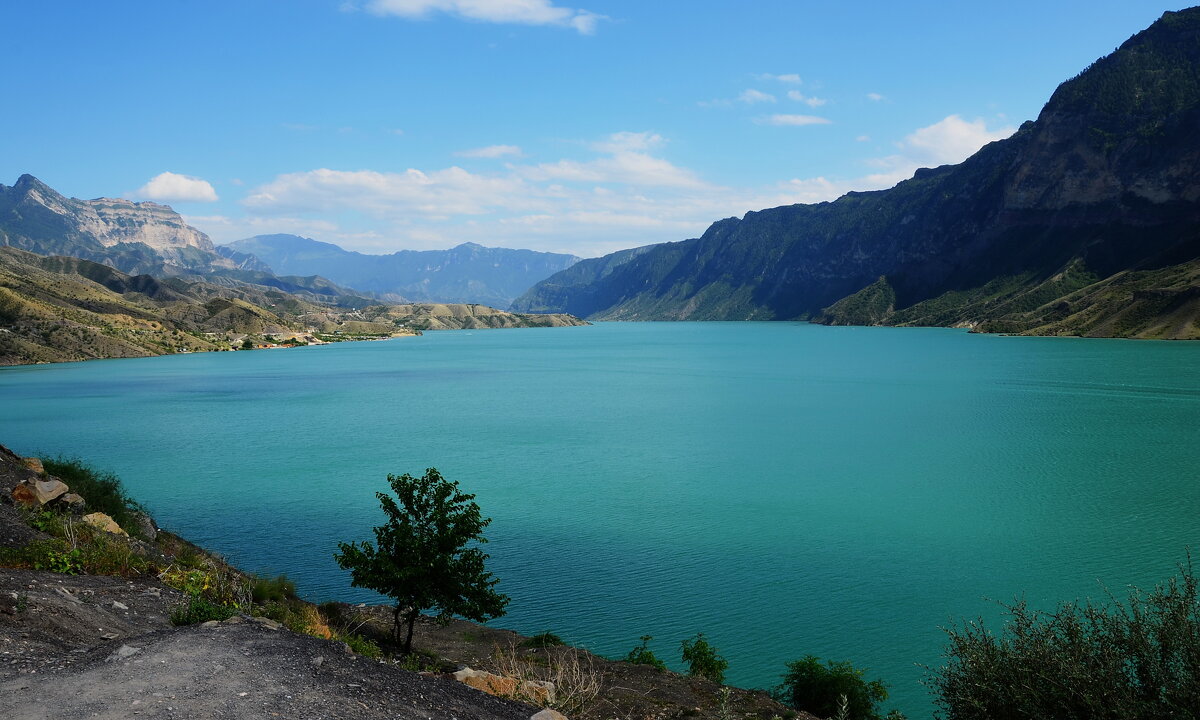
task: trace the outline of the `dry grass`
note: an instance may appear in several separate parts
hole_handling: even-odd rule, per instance
[[[602,687],[601,676],[590,653],[566,646],[524,651],[518,647],[514,641],[506,648],[495,647],[491,659],[500,674],[517,680],[511,699],[552,708],[569,716],[584,711],[596,700]],[[523,682],[550,683],[551,687],[545,699],[533,696],[542,694],[527,686]]]

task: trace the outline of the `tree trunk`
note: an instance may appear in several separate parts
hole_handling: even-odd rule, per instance
[[[404,651],[405,655],[411,654],[412,650],[412,642],[415,620],[419,612],[415,608],[410,610],[407,617],[408,626],[406,644],[405,642]]]
[[[393,645],[399,647],[400,629],[400,617],[402,608],[401,604],[397,604],[394,609],[393,638]]]

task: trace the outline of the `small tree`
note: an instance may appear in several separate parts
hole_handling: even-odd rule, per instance
[[[653,637],[649,635],[640,636],[641,644],[632,649],[626,656],[625,661],[632,664],[648,665],[660,670],[665,671],[666,667],[665,663],[657,658],[653,652],[648,647],[648,643]]]
[[[707,642],[702,633],[698,633],[694,639],[681,641],[682,659],[689,667],[689,675],[695,677],[703,677],[715,683],[722,683],[724,679],[724,673],[728,666],[728,662],[718,654],[716,649]]]
[[[830,661],[823,664],[818,657],[810,655],[802,659],[788,663],[782,684],[775,689],[773,696],[778,700],[794,708],[822,717],[846,716],[852,720],[879,720],[878,704],[887,698],[886,685],[879,680],[869,681],[864,680],[864,671],[854,668],[851,663]],[[838,706],[844,702],[844,712]]]
[[[384,492],[376,493],[388,522],[374,528],[375,546],[368,541],[340,543],[334,557],[340,566],[351,571],[352,585],[375,590],[395,599],[393,640],[399,646],[401,620],[407,623],[407,635],[403,645],[403,653],[411,654],[414,623],[421,611],[438,609],[438,621],[446,623],[455,615],[480,622],[503,615],[509,598],[493,589],[498,582],[483,566],[488,556],[475,545],[487,542],[481,533],[491,520],[482,517],[473,495],[460,493],[457,482],[446,481],[435,468],[429,468],[422,478],[388,475],[388,481],[399,502]]]

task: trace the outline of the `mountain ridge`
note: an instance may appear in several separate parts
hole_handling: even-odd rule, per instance
[[[515,297],[539,281],[579,261],[577,256],[520,249],[492,248],[473,243],[464,243],[447,250],[402,250],[381,256],[346,250],[335,244],[288,234],[271,234],[242,239],[218,247],[217,252],[235,252],[255,256],[277,272],[293,275],[320,274],[339,284],[374,293],[384,299],[436,302],[480,303],[506,309]]]
[[[1115,313],[1137,293],[1185,292],[1200,250],[1200,149],[1193,130],[1200,126],[1200,8],[1170,13],[1058,87],[1035,121],[1026,122],[1009,138],[987,144],[963,163],[921,170],[889,190],[849,193],[832,202],[777,207],[715,222],[700,238],[653,247],[616,263],[612,256],[580,262],[571,275],[553,275],[513,302],[513,308],[564,311],[592,319],[719,320],[807,319],[834,324],[946,325],[1035,334],[1112,334],[1134,337],[1200,337],[1196,320],[1163,324],[1150,317],[1139,323],[1111,323],[1091,316],[1098,298],[1084,295],[1067,302],[1064,297],[1125,272],[1125,281],[1111,284],[1105,304]],[[1156,288],[1160,270],[1173,267],[1168,288]]]

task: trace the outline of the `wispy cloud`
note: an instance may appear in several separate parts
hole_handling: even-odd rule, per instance
[[[748,89],[739,94],[738,101],[747,104],[753,104],[765,102],[772,103],[776,103],[776,96],[753,89]]]
[[[140,188],[129,195],[134,198],[138,198],[166,202],[215,202],[219,199],[212,185],[201,178],[169,172],[163,172],[153,178]]]
[[[809,115],[789,114],[774,114],[754,119],[755,123],[764,125],[779,126],[804,126],[830,124],[832,121],[827,118]]]
[[[220,242],[272,231],[298,232],[367,252],[388,252],[403,248],[442,248],[465,241],[594,255],[632,246],[697,237],[714,220],[768,207],[833,200],[849,191],[883,189],[909,177],[917,167],[961,160],[984,144],[1013,132],[1011,127],[989,128],[986,122],[953,116],[913,131],[896,142],[893,155],[864,159],[864,174],[852,177],[797,177],[758,187],[730,187],[714,183],[665,157],[669,140],[656,132],[620,132],[577,144],[581,155],[544,163],[509,163],[491,172],[477,173],[458,168],[399,171],[318,169],[281,175],[249,191],[242,203],[248,214],[245,219],[223,217],[189,218]],[[783,116],[808,119],[780,121],[783,125],[822,124],[826,118]]]
[[[813,96],[807,96],[797,90],[792,90],[787,93],[788,98],[795,101],[804,103],[810,107],[820,107],[826,105],[828,101],[826,99]]]
[[[878,102],[884,100],[885,96],[878,93],[872,92],[866,94],[866,98],[874,102]]]
[[[513,145],[494,145],[490,146],[465,150],[454,153],[457,156],[471,158],[483,158],[494,159],[508,156],[519,157],[523,154],[520,147]]]
[[[779,74],[761,73],[754,76],[758,80],[766,82],[775,81],[786,84],[801,85],[802,81],[801,77],[797,74]]]
[[[599,22],[608,18],[603,15],[586,10],[558,6],[549,0],[365,0],[361,6],[368,12],[382,16],[394,16],[410,19],[425,19],[437,14],[444,14],[471,21],[495,23],[568,27],[587,35],[593,34]],[[349,3],[347,7],[359,7],[354,3]]]

